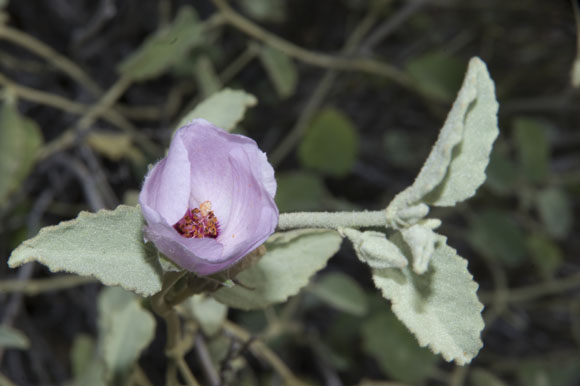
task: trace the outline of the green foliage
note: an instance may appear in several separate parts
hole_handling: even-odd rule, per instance
[[[240,90],[234,90],[226,88],[206,99],[199,104],[190,112],[184,116],[176,127],[176,129],[185,125],[197,118],[202,118],[225,130],[230,131],[234,129],[244,116],[247,108],[257,105],[257,99],[252,95]]]
[[[519,361],[519,366],[517,374],[520,386],[566,386],[577,385],[580,381],[580,366],[577,365],[580,363],[580,354],[576,352],[565,357],[554,360],[545,360],[537,359],[525,360]]]
[[[425,191],[430,193],[425,202],[437,206],[450,206],[462,201],[474,195],[477,189],[486,179],[485,170],[489,161],[489,156],[494,142],[499,133],[497,122],[498,103],[495,96],[495,88],[484,63],[478,59],[472,59],[463,85],[441,131],[433,150],[429,156],[414,184],[425,187]],[[440,181],[441,167],[446,168],[444,178]],[[434,182],[438,187],[434,190],[429,189],[430,184]]]
[[[8,100],[3,102],[0,108],[0,207],[2,207],[9,195],[14,192],[28,175],[33,167],[37,153],[41,146],[43,141],[40,129],[34,121],[21,115],[18,111],[14,103]]]
[[[275,200],[280,212],[306,211],[313,210],[318,210],[324,207],[325,199],[329,194],[326,189],[321,178],[314,174],[301,171],[286,172],[276,173],[277,189]]]
[[[476,368],[471,371],[470,376],[470,381],[473,386],[506,386],[508,385],[490,372],[484,369],[480,368]]]
[[[516,222],[512,218],[511,212],[494,210],[491,210],[476,216],[472,220],[468,238],[474,248],[481,254],[491,259],[495,259],[500,262],[508,266],[516,266],[523,262],[525,255],[525,237],[523,232]]]
[[[327,262],[339,249],[342,239],[335,231],[327,230],[310,230],[306,229],[274,234],[265,245],[267,249],[266,254],[254,265],[238,274],[236,280],[243,285],[237,285],[231,288],[221,288],[212,295],[218,301],[231,307],[247,310],[264,308],[274,304],[284,302],[290,297],[298,293],[300,289],[306,286],[310,277],[325,266]]]
[[[577,2],[572,2],[575,21],[576,32],[577,38],[577,48],[576,57],[573,63],[571,73],[571,82],[572,86],[576,88],[580,87],[580,7]]]
[[[20,331],[14,328],[10,327],[6,325],[0,325],[0,348],[5,349],[25,349],[29,348],[30,344],[28,338]]]
[[[285,2],[282,0],[240,0],[239,2],[244,11],[254,19],[264,22],[280,22],[284,20],[285,16]]]
[[[105,374],[104,363],[99,356],[97,344],[90,336],[83,334],[78,334],[74,340],[70,355],[71,357],[73,380],[74,386],[105,386]]]
[[[103,210],[96,213],[83,212],[74,220],[63,222],[57,225],[43,228],[36,237],[26,241],[13,251],[7,264],[14,268],[32,261],[36,261],[45,265],[53,272],[64,271],[86,276],[90,275],[94,276],[106,285],[117,285],[147,297],[161,290],[161,278],[162,272],[154,248],[144,244],[142,230],[144,223],[140,208],[121,205],[113,211]]]
[[[513,124],[515,144],[519,155],[520,165],[525,176],[532,182],[543,182],[548,174],[550,149],[547,137],[547,127],[541,122],[534,119],[524,117],[520,117],[515,120]]]
[[[550,235],[557,239],[562,239],[567,237],[572,227],[574,218],[573,209],[570,199],[565,191],[556,187],[550,187],[543,190],[537,195],[536,200],[537,209],[541,219]]]
[[[211,60],[207,54],[199,54],[194,58],[195,62],[193,71],[202,95],[208,97],[219,91],[222,87],[222,84]]]
[[[451,55],[441,51],[433,51],[420,56],[414,57],[406,64],[406,71],[411,78],[415,81],[416,86],[426,94],[432,98],[445,101],[452,100],[461,84],[462,78],[465,71],[465,66],[463,61]]]
[[[311,292],[315,294],[320,299],[329,305],[338,310],[360,316],[366,314],[368,307],[366,296],[363,290],[356,281],[349,276],[339,272],[333,272],[322,275],[310,288]]]
[[[526,246],[528,251],[533,261],[539,272],[545,279],[552,279],[556,271],[561,265],[564,259],[562,251],[558,244],[557,244],[550,239],[544,236],[536,234],[533,234],[527,237]]]
[[[280,98],[284,99],[293,95],[297,86],[298,76],[297,70],[291,58],[282,52],[268,46],[263,46],[260,51],[260,59]]]
[[[438,358],[428,350],[419,346],[416,340],[404,325],[390,311],[383,311],[363,323],[362,327],[363,350],[370,356],[376,359],[382,370],[398,381],[409,383],[418,383],[429,377],[434,371]]]
[[[388,128],[383,137],[383,144],[385,155],[390,165],[413,170],[422,165],[421,154],[428,151],[430,144],[426,138],[418,136],[413,131],[403,128]]]
[[[141,306],[140,299],[131,293],[115,287],[103,289],[100,294],[98,303],[99,311],[99,329],[102,359],[105,365],[105,379],[108,385],[126,385],[133,367],[144,348],[148,346],[154,337],[155,325],[155,320],[152,315]]]
[[[340,111],[332,108],[326,108],[320,112],[314,118],[298,150],[299,159],[304,166],[318,171],[326,175],[337,177],[342,177],[348,174],[352,169],[356,160],[358,152],[358,133],[356,128],[350,119]]]
[[[221,303],[217,302],[214,298],[203,295],[195,295],[184,302],[184,307],[194,320],[198,322],[204,334],[209,336],[214,335],[220,330],[227,315],[227,307]]]
[[[467,261],[457,255],[455,250],[446,245],[446,239],[441,236],[434,250],[432,261],[428,271],[420,276],[407,267],[402,269],[373,269],[373,278],[375,285],[381,290],[384,297],[391,300],[393,312],[417,338],[421,346],[428,346],[434,353],[440,353],[448,361],[454,360],[459,366],[469,363],[482,347],[480,335],[484,325],[481,315],[483,306],[477,298],[476,291],[478,287],[467,270]],[[411,252],[398,232],[390,240],[397,245],[408,259],[411,260]]]
[[[158,76],[166,71],[179,60],[193,47],[203,42],[202,29],[197,15],[194,9],[189,6],[183,6],[172,24],[158,31],[153,35],[146,39],[140,48],[122,61],[117,70],[123,75],[138,81],[150,79]]]
[[[516,187],[519,177],[518,166],[502,152],[498,151],[498,147],[496,146],[491,154],[490,161],[487,170],[487,177],[486,184],[494,193],[502,195],[511,193]]]
[[[387,239],[385,234],[381,232],[370,231],[360,232],[354,229],[346,228],[341,231],[353,244],[354,249],[357,256],[360,261],[367,264],[372,268],[380,269],[389,268],[402,268],[408,265],[407,259],[403,256],[398,247]]]
[[[126,157],[144,157],[140,152],[132,143],[131,137],[125,133],[121,133],[97,131],[91,131],[86,138],[86,143],[94,150],[98,153],[101,154],[111,160],[117,162]]]
[[[499,132],[497,125],[497,116],[498,104],[495,97],[494,86],[484,63],[479,58],[473,58],[470,62],[464,82],[432,150],[413,184],[395,197],[387,209],[387,217],[392,224],[407,222],[413,218],[420,218],[428,213],[420,207],[426,203],[435,206],[451,206],[474,195],[477,189],[485,180],[485,170],[488,164],[492,146]],[[404,212],[410,210],[418,215],[404,216]]]

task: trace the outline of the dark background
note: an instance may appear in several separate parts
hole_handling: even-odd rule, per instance
[[[444,222],[440,230],[462,257],[467,258],[485,306],[484,348],[469,368],[458,368],[441,360],[437,371],[418,384],[479,384],[473,370],[482,369],[512,385],[580,385],[580,297],[578,221],[558,233],[540,212],[537,196],[548,189],[556,189],[564,198],[555,205],[573,220],[577,216],[580,187],[580,94],[571,85],[570,72],[577,53],[577,33],[571,2],[531,0],[509,1],[447,1],[281,0],[263,16],[252,12],[240,2],[231,2],[236,10],[278,36],[306,49],[337,56],[353,30],[371,12],[376,14],[372,27],[347,57],[365,57],[391,64],[423,85],[432,81],[443,94],[401,86],[387,78],[358,71],[339,71],[316,110],[331,106],[346,115],[357,129],[358,154],[348,174],[334,175],[308,167],[297,154],[300,138],[289,152],[273,159],[280,185],[280,210],[382,209],[398,191],[412,183],[440,129],[470,57],[479,56],[487,63],[498,96],[500,134],[489,171],[490,179],[469,202],[436,213]],[[124,155],[115,160],[87,142],[87,132],[119,129],[99,118],[84,131],[76,133],[72,144],[43,158],[0,207],[0,261],[6,262],[13,248],[44,226],[75,217],[80,210],[96,210],[131,201],[140,185],[148,164],[161,158],[177,119],[208,93],[201,84],[196,59],[207,57],[219,77],[252,44],[262,45],[228,24],[212,27],[207,42],[187,52],[172,69],[145,81],[132,83],[115,106],[140,133],[157,146],[153,152],[132,141],[139,156]],[[203,21],[217,13],[211,1],[12,0],[2,9],[6,24],[40,40],[84,69],[100,90],[107,90],[119,78],[118,64],[137,49],[159,26],[171,21],[181,5],[192,4]],[[72,378],[69,353],[73,339],[80,333],[95,335],[97,283],[30,296],[0,291],[0,322],[21,329],[31,340],[31,349],[0,351],[0,372],[20,385],[61,384]],[[301,300],[293,319],[348,362],[343,368],[319,353],[311,339],[293,339],[291,332],[270,343],[296,373],[315,384],[358,384],[364,379],[393,379],[361,343],[360,329],[367,317],[345,316],[305,294]],[[250,60],[222,84],[256,95],[259,104],[248,112],[239,129],[257,141],[262,150],[272,156],[300,119],[308,118],[306,109],[317,86],[330,69],[310,64],[299,57],[293,59],[298,75],[297,88],[286,98],[279,96],[259,59]],[[0,38],[0,72],[14,83],[87,105],[96,103],[95,94],[19,44]],[[46,144],[77,123],[80,116],[21,96],[17,108],[39,125]],[[375,292],[367,268],[359,264],[347,242],[326,270],[348,273],[374,300]],[[154,385],[163,383],[163,330],[158,327],[158,337],[140,361]],[[54,276],[40,265],[15,271],[0,263],[0,278],[28,280]],[[264,314],[230,311],[230,318],[256,332],[264,322]],[[269,384],[269,368],[246,352],[247,366],[257,384]],[[526,154],[548,153],[548,159],[538,161],[547,171],[538,177],[526,164]],[[307,184],[299,193],[284,193],[295,175]],[[540,238],[550,247],[540,250],[531,240]],[[335,335],[328,332],[340,325],[351,326]]]

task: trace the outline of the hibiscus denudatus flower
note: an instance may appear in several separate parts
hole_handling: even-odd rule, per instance
[[[177,130],[172,140],[167,156],[157,163],[146,176],[139,200],[147,224],[144,229],[145,238],[153,243],[165,256],[184,269],[203,275],[208,275],[227,269],[264,242],[274,231],[278,221],[278,209],[274,201],[276,186],[273,167],[268,163],[266,156],[252,139],[239,135],[231,134],[202,119],[197,119]]]

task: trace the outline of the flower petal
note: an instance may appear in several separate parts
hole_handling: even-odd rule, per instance
[[[144,216],[148,224],[145,229],[145,237],[154,243],[160,251],[181,267],[201,275],[207,275],[226,269],[263,243],[274,232],[278,219],[278,210],[273,200],[276,190],[276,183],[273,169],[254,141],[244,136],[230,134],[202,119],[198,119],[179,129],[175,134],[166,159],[159,162],[146,177],[140,199]],[[218,238],[187,238],[176,231],[172,226],[182,218],[188,208],[196,208],[208,200],[219,224]]]
[[[233,197],[227,218],[218,240],[224,244],[224,254],[231,255],[237,258],[242,257],[263,243],[275,229],[278,219],[278,210],[272,198],[266,188],[259,179],[261,175],[257,175],[260,170],[256,171],[252,168],[254,164],[250,162],[250,157],[242,148],[234,148],[230,153],[229,159],[232,172],[232,179],[235,184]]]
[[[167,157],[162,160],[154,166],[145,178],[145,183],[139,197],[139,201],[142,206],[147,206],[153,209],[163,217],[169,224],[173,224],[180,219],[188,208],[191,186],[191,176],[189,172],[189,162],[188,153],[183,142],[178,138],[174,138],[169,149]]]

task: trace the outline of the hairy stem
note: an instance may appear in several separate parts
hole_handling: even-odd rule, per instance
[[[386,226],[386,212],[382,210],[380,211],[344,212],[307,212],[285,213],[279,215],[278,230],[284,230],[300,228],[320,228],[335,229],[347,227],[357,228],[364,227]]]

